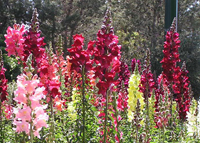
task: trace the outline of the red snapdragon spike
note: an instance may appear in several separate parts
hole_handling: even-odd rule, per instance
[[[175,22],[174,20],[171,28],[170,31],[167,32],[166,37],[166,41],[164,43],[164,47],[163,54],[164,52],[164,57],[160,63],[162,63],[163,71],[163,76],[168,80],[166,81],[170,83],[172,82],[174,77],[173,76],[174,70],[176,67],[176,63],[179,62],[180,62],[178,48],[179,50],[180,44],[179,35],[176,31],[175,33]]]
[[[61,97],[60,85],[61,86],[60,80],[60,76],[56,75],[59,73],[59,64],[57,63],[58,61],[58,57],[54,54],[51,55],[47,53],[43,53],[42,57],[41,58],[40,63],[37,64],[38,69],[37,73],[38,72],[40,77],[40,81],[39,86],[43,86],[45,87],[45,91],[44,92],[47,96],[47,102],[49,102],[51,97],[54,101],[55,96],[56,97],[60,99]],[[52,49],[50,48],[49,52],[52,53]]]
[[[127,92],[128,86],[130,75],[130,71],[128,69],[128,65],[126,63],[122,62],[121,62],[119,75],[117,76],[119,76],[118,81],[119,82],[117,90],[119,94],[118,95],[117,103],[117,107],[119,111],[124,111],[125,108],[127,108],[128,102],[127,103],[128,97],[128,90]]]
[[[7,79],[5,77],[5,73],[6,69],[5,68],[1,68],[0,66],[0,94],[1,98],[0,98],[2,103],[3,101],[7,100],[7,94],[8,96],[7,89]]]
[[[119,91],[121,88],[122,90],[122,86],[124,86],[126,92],[127,92],[128,84],[130,76],[130,72],[128,68],[128,66],[125,62],[121,62],[119,76],[118,81],[119,79],[120,84],[118,86]],[[125,85],[122,85],[123,84]]]
[[[0,49],[0,102],[2,102],[6,100],[7,100],[8,93],[7,92],[7,81],[8,81],[5,76],[5,72],[6,70],[3,66],[3,61],[2,52]]]
[[[184,61],[182,68],[180,69],[178,66],[175,70],[174,75],[175,78],[173,86],[174,93],[177,95],[175,99],[176,103],[177,101],[179,112],[179,116],[181,120],[185,121],[186,119],[187,111],[189,111],[190,104],[191,98],[190,100],[189,89],[189,83],[190,83],[188,79],[189,79],[187,75],[188,73],[187,69],[186,71],[186,65]]]
[[[110,12],[108,10],[105,17],[104,23],[102,26],[101,30],[98,31],[97,35],[97,39],[95,43],[95,47],[91,47],[89,48],[93,50],[93,55],[94,59],[95,67],[93,68],[95,72],[95,78],[99,79],[98,83],[95,85],[99,88],[98,94],[102,95],[100,100],[99,103],[102,108],[104,108],[106,104],[106,96],[108,96],[108,105],[109,103],[108,112],[109,116],[111,116],[110,110],[112,112],[116,112],[114,109],[113,105],[111,104],[113,99],[112,94],[113,91],[116,92],[116,89],[113,87],[119,86],[117,85],[121,82],[115,79],[115,78],[120,71],[121,61],[120,63],[121,53],[121,46],[118,45],[118,37],[114,34],[113,29],[111,26]],[[120,108],[122,110],[125,108],[122,106],[126,106],[126,103],[122,104],[124,95],[121,95],[121,98],[117,98],[118,107],[116,108]],[[109,131],[111,127],[115,127],[115,125],[111,125],[113,126],[107,126],[107,137],[106,142],[108,142],[109,138]],[[105,118],[101,118],[101,122],[103,124],[102,122],[105,121]],[[100,109],[100,113],[104,113],[104,111]],[[101,131],[102,135],[104,134],[104,131]],[[108,89],[110,94],[107,93]],[[113,116],[114,119],[117,118]]]
[[[147,98],[151,97],[151,95],[154,88],[155,90],[155,84],[154,80],[153,75],[151,72],[150,57],[150,52],[148,48],[147,53],[147,55],[145,60],[144,69],[141,76],[141,84],[139,85],[140,89],[140,90],[143,94],[144,95],[144,99],[146,102]]]
[[[24,45],[24,55],[23,53],[24,59],[23,58],[24,64],[31,53],[33,54],[33,57],[34,61],[32,66],[34,67],[38,66],[38,65],[40,62],[42,58],[43,53],[44,55],[45,49],[43,48],[42,47],[47,44],[44,43],[44,37],[40,37],[39,25],[38,18],[37,19],[38,15],[36,8],[33,13],[32,21],[30,29],[26,33]]]
[[[187,75],[188,71],[186,70],[185,63],[183,65],[182,70],[181,68],[177,66],[177,62],[180,62],[178,48],[179,50],[180,44],[179,35],[176,31],[175,33],[175,20],[174,20],[170,29],[171,30],[167,32],[166,36],[166,40],[164,44],[164,48],[163,53],[164,53],[164,57],[161,62],[162,63],[163,71],[163,78],[165,78],[166,84],[172,85],[171,93],[174,93],[174,97],[178,105],[179,109],[179,116],[181,120],[185,120],[186,118],[186,112],[189,108],[190,104],[189,89],[189,81]]]

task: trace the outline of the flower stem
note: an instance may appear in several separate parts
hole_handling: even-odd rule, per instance
[[[33,143],[33,126],[32,117],[32,113],[31,111],[31,116],[30,129],[30,143]]]
[[[3,136],[2,123],[2,119],[1,112],[2,114],[1,110],[2,112],[1,107],[1,103],[2,105],[1,100],[0,98],[0,134],[1,136],[0,141],[4,142],[3,141]],[[1,94],[0,93],[0,95],[1,95]]]
[[[82,110],[83,118],[83,133],[82,142],[85,143],[86,143],[85,136],[86,136],[85,133],[85,119],[86,121],[85,116],[85,101],[86,103],[85,99],[86,101],[85,96],[85,77],[84,73],[85,75],[84,71],[85,73],[84,69],[85,70],[83,65],[82,70],[82,102],[83,106]]]
[[[53,100],[51,94],[50,96],[50,103],[51,117],[51,121],[50,134],[50,143],[52,143],[54,139],[53,140],[54,130],[54,118],[53,105]]]
[[[106,143],[107,129],[107,125],[108,111],[108,93],[106,96],[106,106],[104,111],[105,113],[105,124],[104,127],[105,125],[104,130],[104,143]],[[106,91],[106,93],[107,93],[107,92]]]
[[[162,136],[163,139],[163,143],[165,142],[165,127],[163,125],[162,130],[163,138]]]
[[[149,138],[149,102],[148,98],[149,98],[147,95],[146,100],[146,125],[145,129],[146,133],[146,142],[148,142]]]
[[[119,140],[119,143],[120,143],[120,139],[119,128],[118,113],[117,108],[116,102],[117,103],[116,97],[117,99],[115,92],[114,95],[114,104],[115,116],[117,123],[117,128],[116,126],[117,130],[117,136]]]

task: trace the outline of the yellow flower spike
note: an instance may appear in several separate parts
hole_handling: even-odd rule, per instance
[[[139,86],[141,77],[137,69],[137,67],[134,72],[131,76],[129,81],[128,96],[129,100],[128,98],[128,117],[129,121],[132,121],[133,119],[133,113],[135,112],[137,104],[137,99],[139,99],[140,103],[140,110],[142,111],[144,107],[144,103],[143,92],[142,94],[139,90]]]
[[[75,88],[73,88],[72,95],[72,101],[68,103],[68,107],[67,112],[68,112],[68,116],[71,120],[72,121],[76,120],[77,116],[76,109],[75,107],[77,102],[79,102],[81,100],[80,95]]]

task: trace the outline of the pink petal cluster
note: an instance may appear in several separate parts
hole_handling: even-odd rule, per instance
[[[47,123],[48,117],[44,110],[45,106],[41,104],[43,103],[40,101],[46,97],[42,92],[46,89],[43,87],[38,87],[39,80],[38,79],[37,75],[35,75],[30,79],[28,81],[28,76],[24,74],[18,76],[17,83],[17,90],[14,92],[16,97],[14,99],[18,104],[18,108],[14,109],[15,117],[13,124],[16,125],[16,132],[20,133],[24,131],[28,136],[30,134],[31,124],[32,122],[32,129],[34,133],[34,135],[40,138],[39,133],[39,132],[42,128],[43,127],[47,127]]]
[[[48,93],[47,97],[48,95],[47,101],[50,101],[50,96],[54,99],[57,95],[60,99],[61,95],[60,87],[61,85],[60,80],[60,76],[57,75],[57,74],[59,71],[58,67],[57,59],[56,55],[53,54],[53,57],[50,57],[50,55],[44,54],[43,53],[42,59],[39,65],[38,66],[38,71],[40,78],[40,86],[44,86],[46,94]]]
[[[8,56],[15,55],[13,56],[17,56],[22,60],[23,60],[23,56],[24,44],[25,38],[23,36],[25,32],[25,26],[23,25],[14,24],[14,28],[8,27],[7,32],[6,36],[5,34],[6,41],[5,39],[6,47],[6,51],[8,52]]]

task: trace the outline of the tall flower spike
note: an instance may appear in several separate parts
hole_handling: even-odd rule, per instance
[[[189,87],[189,83],[190,83],[188,79],[189,79],[187,75],[188,71],[186,69],[186,65],[184,61],[181,70],[179,67],[175,69],[176,76],[174,76],[175,80],[174,81],[173,87],[175,95],[176,93],[177,95],[176,99],[175,99],[178,105],[179,111],[179,116],[182,121],[185,121],[187,113],[188,110],[189,112],[190,102]]]
[[[175,31],[176,27],[175,22],[176,24],[176,20],[175,18],[170,29],[171,30],[167,32],[166,37],[166,41],[164,43],[164,47],[163,54],[164,52],[164,57],[160,63],[162,63],[163,73],[164,78],[166,79],[169,84],[173,82],[173,78],[174,70],[176,67],[176,63],[179,62],[180,62],[178,48],[179,50],[180,45],[179,34],[176,32]]]
[[[107,125],[109,119],[108,117],[113,107],[109,105],[112,101],[112,92],[116,90],[114,87],[118,85],[118,81],[115,78],[117,74],[120,70],[120,64],[121,64],[120,60],[121,56],[120,51],[121,47],[118,43],[118,37],[114,34],[113,29],[111,25],[111,20],[110,16],[111,16],[109,9],[106,13],[105,19],[101,28],[102,29],[98,31],[97,36],[97,41],[95,42],[94,53],[94,61],[96,64],[94,68],[95,74],[95,78],[99,78],[99,80],[97,84],[96,85],[99,90],[98,89],[98,94],[101,95],[101,106],[106,110],[101,110],[99,116],[103,116],[106,118],[102,118],[102,121],[104,121],[104,125],[103,130],[101,133],[104,137],[103,138],[104,142],[105,142],[109,140],[109,135],[108,137],[110,130],[110,126]]]
[[[154,88],[155,83],[154,81],[153,74],[151,72],[150,54],[150,50],[148,48],[146,52],[146,57],[144,67],[144,69],[142,73],[141,78],[140,90],[144,95],[145,103],[147,99],[147,98],[151,97],[152,92],[155,87]]]
[[[32,54],[30,54],[26,62],[27,66],[25,69],[25,73],[22,74],[17,77],[17,88],[14,93],[15,94],[15,98],[14,99],[19,106],[16,107],[19,107],[15,109],[15,113],[16,115],[14,120],[13,123],[16,127],[16,132],[20,133],[23,132],[30,136],[30,142],[33,142],[33,137],[36,136],[40,138],[39,132],[42,128],[43,127],[48,127],[47,123],[48,117],[47,113],[45,113],[46,104],[45,106],[42,102],[42,100],[47,96],[43,94],[45,89],[44,87],[38,87],[39,85],[39,80],[37,74],[33,75],[32,73],[34,69],[31,67],[32,61]]]
[[[23,58],[24,63],[25,63],[28,57],[32,52],[33,56],[33,65],[32,63],[33,68],[36,68],[36,71],[41,61],[41,59],[45,51],[44,47],[43,49],[42,47],[47,44],[44,43],[44,37],[40,37],[41,30],[40,32],[39,27],[39,26],[37,9],[35,9],[32,16],[31,24],[29,29],[26,33],[24,45],[24,60]]]

